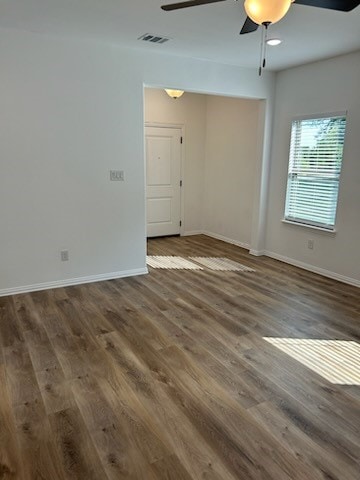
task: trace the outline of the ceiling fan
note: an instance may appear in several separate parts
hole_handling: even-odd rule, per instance
[[[267,28],[270,24],[281,20],[287,13],[292,3],[303,5],[347,12],[352,10],[360,4],[360,0],[245,0],[244,5],[247,17],[239,34],[246,34],[257,30],[259,25],[263,25]],[[177,3],[169,4],[161,6],[162,10],[169,11],[176,10],[196,6],[203,5],[225,1],[226,0],[190,0]]]

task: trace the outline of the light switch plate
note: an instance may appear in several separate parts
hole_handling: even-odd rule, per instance
[[[61,261],[69,261],[69,251],[67,250],[62,250],[60,253]]]
[[[124,171],[122,170],[110,170],[110,181],[124,181]]]

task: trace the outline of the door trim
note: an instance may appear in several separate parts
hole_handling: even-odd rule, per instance
[[[153,127],[175,129],[181,130],[181,137],[183,138],[183,142],[180,149],[180,173],[182,184],[180,191],[180,219],[181,223],[180,230],[180,236],[183,236],[185,231],[185,220],[184,216],[185,206],[185,194],[186,182],[184,181],[185,177],[185,150],[184,146],[185,138],[185,125],[183,124],[162,123],[158,122],[145,122],[144,127],[144,144],[145,146],[146,127]],[[147,218],[146,203],[146,181],[145,184],[145,223]],[[144,150],[144,158],[145,180],[146,178],[146,154]]]

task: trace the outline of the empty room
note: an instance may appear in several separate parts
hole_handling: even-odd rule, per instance
[[[159,0],[1,0],[0,13],[0,480],[358,480],[360,469],[360,4],[359,0],[194,0],[182,2]]]

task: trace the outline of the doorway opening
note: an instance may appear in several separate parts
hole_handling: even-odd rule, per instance
[[[177,235],[184,236],[203,234],[249,249],[253,238],[254,224],[257,220],[259,193],[262,186],[262,170],[265,115],[265,100],[190,92],[186,91],[182,97],[175,100],[169,97],[162,88],[146,87],[144,93],[146,180],[147,238]]]

